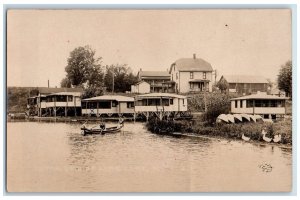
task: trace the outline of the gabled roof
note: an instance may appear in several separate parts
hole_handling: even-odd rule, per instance
[[[82,93],[83,91],[83,89],[81,88],[55,88],[41,87],[36,88],[38,89],[41,94],[48,94],[62,92],[78,92]]]
[[[169,78],[170,76],[170,74],[166,71],[139,71],[140,78],[141,77],[165,77]]]
[[[125,96],[115,95],[102,95],[104,96],[100,96],[84,99],[82,100],[85,101],[94,101],[109,100],[113,100],[121,102],[133,102],[134,100],[134,98]]]
[[[222,77],[229,83],[268,83],[267,79],[262,76],[246,75],[224,75],[220,78],[222,79]]]
[[[200,58],[182,58],[180,59],[179,59],[173,63],[170,70],[172,70],[172,67],[175,63],[175,68],[179,71],[194,71],[209,72],[213,71],[211,64],[204,60]]]
[[[137,98],[142,97],[152,97],[156,98],[154,97],[160,97],[158,98],[163,97],[167,97],[182,98],[188,98],[185,96],[176,94],[166,93],[147,93],[149,94],[145,94],[136,96]]]
[[[265,100],[263,99],[270,100],[280,100],[289,99],[285,97],[280,97],[273,95],[268,95],[265,93],[256,93],[258,94],[254,94],[240,97],[236,98],[230,99],[231,101],[236,100],[254,99],[258,99]]]

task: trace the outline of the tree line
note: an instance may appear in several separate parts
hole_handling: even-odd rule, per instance
[[[131,85],[135,84],[138,80],[137,76],[133,75],[132,69],[125,64],[120,64],[102,65],[102,57],[96,57],[95,55],[96,51],[89,46],[85,46],[83,47],[78,47],[71,51],[68,59],[67,60],[67,65],[65,68],[66,73],[66,77],[61,80],[61,87],[82,87],[84,90],[83,98],[87,98],[101,95],[105,92],[125,92],[131,90]]]

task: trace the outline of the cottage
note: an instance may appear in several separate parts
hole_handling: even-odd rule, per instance
[[[165,93],[151,93],[149,94],[139,95],[135,97],[135,112],[137,115],[141,114],[145,116],[148,120],[148,117],[152,115],[156,115],[160,117],[161,118],[165,116],[174,116],[178,114],[182,114],[187,111],[187,97],[185,96],[175,94]]]
[[[267,79],[261,76],[240,75],[224,75],[220,78],[219,83],[227,84],[228,88],[228,91],[231,92],[241,94],[251,94],[259,92],[267,92],[268,88],[268,83]]]
[[[141,81],[133,85],[131,85],[131,93],[136,93],[141,94],[150,93],[150,84],[144,81]]]
[[[134,114],[134,98],[130,97],[114,95],[105,95],[103,96],[99,96],[86,99],[82,99],[82,115],[101,117],[102,116],[106,116],[110,117],[114,115],[118,116],[129,115],[133,116]]]
[[[247,114],[255,114],[260,115],[264,118],[274,119],[282,117],[286,114],[286,110],[285,103],[287,98],[270,95],[268,95],[265,93],[256,93],[258,94],[254,94],[231,99],[231,113],[235,113],[240,114],[244,113]]]
[[[138,73],[138,77],[140,81],[144,81],[150,84],[150,92],[174,92],[171,87],[167,84],[170,80],[170,74],[166,71],[144,71],[140,70]]]
[[[176,61],[171,65],[170,69],[171,79],[175,84],[175,91],[180,93],[197,92],[209,91],[210,93],[212,90],[212,74],[213,70],[211,64],[204,60],[200,58],[196,58],[196,53],[195,55],[194,53],[193,58],[182,58]]]
[[[32,96],[27,99],[27,108],[29,112],[30,115],[36,115],[42,117],[40,116],[48,115],[47,110],[49,111],[49,108],[48,110],[46,105],[47,99],[47,95],[55,93],[64,92],[77,92],[81,95],[83,91],[83,89],[81,88],[54,88],[42,87],[38,87],[37,89],[36,87],[37,94],[36,92],[35,96]]]
[[[45,115],[52,116],[74,116],[81,115],[81,92],[60,92],[56,93],[53,93],[46,96],[46,100],[45,104],[46,108],[46,112]]]

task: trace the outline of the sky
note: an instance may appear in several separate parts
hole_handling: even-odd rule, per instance
[[[223,75],[261,75],[275,81],[281,65],[285,64],[292,57],[291,16],[291,11],[287,9],[195,9],[193,10],[9,10],[7,16],[7,86],[16,86],[46,87],[49,79],[51,87],[60,87],[60,81],[66,76],[65,67],[71,51],[80,46],[90,45],[96,52],[96,57],[102,57],[102,65],[127,64],[136,74],[140,68],[145,71],[149,70],[166,71],[172,63],[181,58],[192,58],[193,54],[209,62],[218,75],[218,79]]]

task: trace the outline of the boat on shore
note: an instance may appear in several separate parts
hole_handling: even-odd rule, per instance
[[[107,127],[106,124],[102,124],[89,128],[85,127],[85,123],[81,128],[81,132],[83,136],[84,136],[88,134],[98,134],[115,133],[121,131],[124,125],[124,120],[119,120],[118,124],[115,126],[113,126]]]

